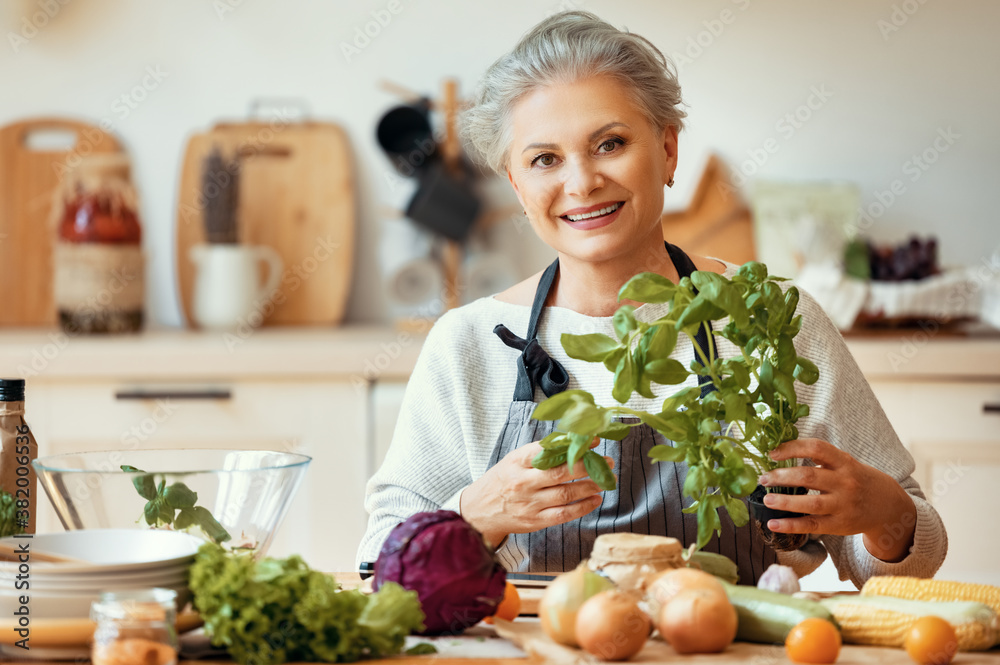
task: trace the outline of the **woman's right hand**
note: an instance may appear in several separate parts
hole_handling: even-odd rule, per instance
[[[464,519],[481,532],[494,547],[510,534],[531,532],[577,519],[598,507],[602,503],[601,489],[589,478],[582,461],[578,461],[571,471],[566,464],[546,470],[534,469],[531,464],[534,457],[543,450],[537,441],[514,449],[464,490],[460,500],[460,511]],[[596,436],[592,448],[600,441]],[[610,466],[612,459],[605,457]]]

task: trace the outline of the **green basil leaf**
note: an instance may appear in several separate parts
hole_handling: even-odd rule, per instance
[[[140,469],[127,465],[120,465],[121,471],[133,473],[141,473],[145,474],[133,477],[132,484],[142,498],[149,500],[156,498],[157,494],[155,482],[151,474],[146,474]]]
[[[177,509],[193,507],[197,500],[197,493],[193,491],[181,482],[176,482],[165,489],[163,500],[167,506]]]
[[[575,434],[571,434],[567,455],[567,464],[572,469],[575,465],[585,454],[590,448],[590,444],[592,441],[592,437],[583,436]]]
[[[767,276],[767,270],[766,265],[756,261],[748,261],[739,268],[738,274],[742,276],[749,281],[753,283],[759,283],[764,281]]]
[[[796,366],[794,372],[794,378],[807,385],[812,385],[819,379],[819,370],[813,362],[801,356],[796,358]]]
[[[655,399],[656,395],[652,392],[651,385],[651,378],[647,375],[640,369],[639,372],[639,379],[636,381],[635,392],[644,397],[650,399]]]
[[[662,407],[662,413],[678,411],[677,410],[688,405],[700,397],[700,387],[685,387],[664,400]]]
[[[562,417],[566,411],[578,403],[594,404],[594,397],[589,393],[582,390],[575,389],[573,390],[566,390],[549,397],[537,405],[532,414],[532,419],[539,420],[556,420]]]
[[[736,527],[741,527],[746,525],[749,520],[749,513],[746,504],[740,500],[732,497],[727,497],[725,504],[726,509],[731,519]]]
[[[197,521],[195,517],[195,512],[189,508],[181,509],[174,521],[173,525],[176,530],[183,530],[191,527],[197,525]]]
[[[618,308],[612,318],[613,327],[620,340],[624,341],[630,332],[637,329],[638,325],[634,317],[634,307],[630,305],[625,305]]]
[[[798,289],[794,286],[790,286],[785,293],[785,310],[787,314],[789,321],[794,314],[798,304],[800,296]]]
[[[693,497],[699,496],[706,490],[709,485],[709,474],[703,466],[700,465],[689,468],[684,481],[683,490],[683,494]]]
[[[646,272],[633,276],[619,291],[619,300],[632,300],[644,303],[663,303],[671,301],[678,286],[658,273]]]
[[[544,449],[564,447],[568,444],[568,436],[566,432],[558,431],[558,430],[551,433],[539,441],[541,447]]]
[[[642,421],[660,433],[669,440],[684,440],[687,431],[680,422],[675,413],[668,413],[656,415],[643,412],[638,414]]]
[[[796,366],[796,354],[791,337],[779,333],[777,340],[775,351],[775,355],[776,367],[782,372],[786,374],[792,374]]]
[[[623,347],[619,347],[605,358],[603,362],[606,369],[611,372],[615,372],[619,364],[626,353],[626,349]]]
[[[810,412],[810,407],[806,404],[799,404],[794,415],[795,419],[803,418],[808,416]]]
[[[199,526],[214,542],[219,543],[227,541],[231,539],[230,535],[226,530],[205,507],[197,506],[185,510],[192,511],[194,519]]]
[[[710,541],[713,534],[717,532],[721,532],[721,522],[716,509],[707,501],[699,504],[697,512],[698,520],[698,536],[697,545],[698,549],[703,548]]]
[[[646,353],[646,357],[647,361],[668,358],[675,348],[678,336],[678,330],[672,325],[658,325],[650,328],[646,333],[650,339]]]
[[[591,479],[603,490],[614,490],[616,487],[616,479],[609,466],[606,459],[601,455],[589,449],[583,456],[584,466]]]
[[[725,408],[725,417],[727,421],[746,420],[748,414],[746,397],[740,392],[726,392],[723,396]]]
[[[683,450],[676,447],[663,444],[659,444],[654,446],[649,450],[648,455],[654,462],[666,461],[675,463],[684,460],[685,454]]]
[[[704,321],[720,319],[727,313],[711,302],[706,296],[699,294],[685,309],[678,320],[676,326],[680,330],[693,334]]]
[[[632,425],[621,423],[614,423],[598,434],[599,438],[620,441],[626,437],[632,429]]]
[[[730,284],[726,278],[716,273],[708,271],[696,271],[691,276],[693,284],[699,289],[699,293],[729,315],[742,329],[749,325],[749,313],[741,291],[736,287]]]
[[[662,358],[664,359],[654,360],[647,362],[644,368],[644,374],[648,376],[653,381],[660,384],[669,385],[676,385],[682,383],[687,380],[690,374],[682,363],[672,358]]]
[[[544,449],[533,458],[532,463],[533,468],[541,470],[545,470],[557,467],[567,462],[568,446],[563,446],[559,448],[552,448]]]
[[[562,431],[591,437],[598,432],[604,429],[606,425],[604,412],[603,408],[584,402],[576,402],[558,421],[557,427]]]
[[[782,328],[782,332],[794,338],[801,330],[802,318],[800,314],[792,318],[790,323]]]
[[[144,518],[147,524],[151,526],[155,526],[158,520],[160,509],[159,500],[153,499],[146,503],[144,510]]]
[[[778,369],[773,369],[773,374],[772,381],[775,390],[790,403],[796,403],[796,393],[793,384],[793,380],[792,376]]]
[[[735,358],[725,361],[724,369],[729,372],[739,387],[744,390],[748,388],[751,382],[751,378],[749,370],[744,360]]]
[[[636,384],[636,374],[634,362],[631,353],[625,353],[620,361],[615,373],[612,395],[619,403],[625,404],[631,396]]]
[[[620,346],[619,342],[606,335],[598,333],[579,335],[564,333],[561,337],[561,343],[568,356],[572,358],[589,362],[601,362]]]
[[[769,360],[765,359],[762,363],[759,374],[759,387],[761,396],[766,404],[772,404],[774,401],[774,370],[773,366]]]

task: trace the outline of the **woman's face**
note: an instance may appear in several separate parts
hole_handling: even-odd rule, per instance
[[[632,255],[655,237],[662,241],[660,226],[664,195],[663,187],[675,171],[677,151],[677,133],[673,126],[657,132],[633,104],[624,86],[612,77],[598,76],[572,82],[541,86],[522,98],[513,109],[511,150],[508,177],[532,225],[541,240],[565,256],[596,263]]]

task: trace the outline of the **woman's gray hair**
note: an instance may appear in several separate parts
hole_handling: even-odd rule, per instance
[[[461,134],[476,157],[499,174],[504,174],[508,166],[511,140],[511,117],[513,108],[520,99],[538,87],[557,82],[570,82],[597,75],[610,75],[623,83],[632,94],[633,101],[658,132],[670,125],[682,130],[685,113],[681,108],[681,92],[673,64],[646,38],[616,28],[590,12],[568,11],[555,14],[537,25],[508,53],[491,65],[479,83],[472,107],[463,114]]]

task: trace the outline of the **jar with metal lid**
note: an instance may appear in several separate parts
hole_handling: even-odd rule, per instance
[[[178,641],[175,625],[177,592],[169,589],[154,588],[152,589],[104,592],[91,606],[91,618],[96,624],[93,640],[91,660],[93,665],[132,665],[139,663],[146,665],[177,665]]]
[[[54,258],[54,297],[61,326],[68,333],[110,333],[139,331],[143,324],[144,302],[144,264],[141,246],[141,229],[138,213],[138,198],[130,178],[130,162],[125,154],[100,154],[81,158],[78,164],[64,176],[53,209],[57,231]]]

